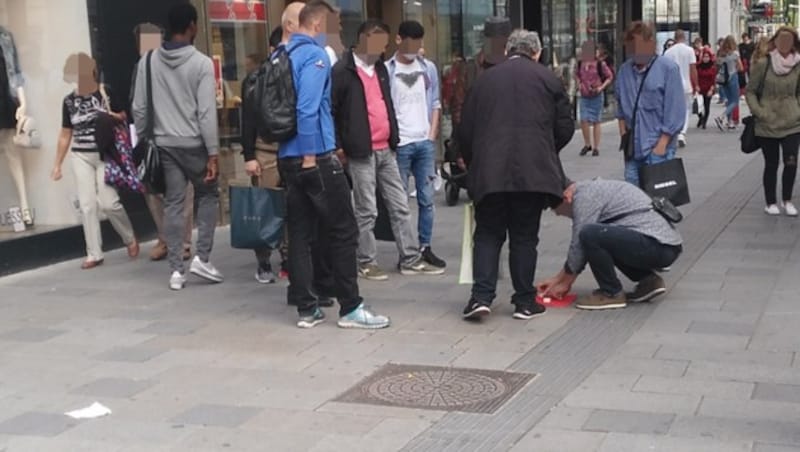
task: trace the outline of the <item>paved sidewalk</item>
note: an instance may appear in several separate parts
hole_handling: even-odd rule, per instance
[[[194,280],[179,294],[166,289],[166,263],[129,262],[122,252],[109,253],[105,267],[82,273],[76,261],[0,279],[0,451],[394,451],[398,450],[633,451],[800,451],[800,336],[795,332],[800,319],[793,282],[798,267],[797,219],[765,217],[761,212],[760,157],[739,154],[735,135],[691,130],[689,147],[680,151],[689,172],[694,203],[687,207],[686,239],[693,244],[669,278],[674,290],[660,303],[609,313],[588,313],[556,308],[528,323],[510,319],[510,282],[502,280],[493,316],[478,326],[459,319],[470,288],[457,285],[463,208],[438,205],[434,249],[451,263],[446,276],[405,278],[393,272],[388,283],[361,283],[366,300],[379,312],[391,315],[394,327],[382,332],[343,331],[331,321],[307,332],[294,328],[295,312],[285,305],[285,285],[261,286],[253,281],[254,263],[251,253],[229,249],[225,229],[220,229],[213,259],[228,279],[215,287]],[[517,394],[491,414],[393,407],[333,401],[387,363],[459,367],[536,374]],[[607,125],[602,156],[577,158],[581,143],[579,133],[563,154],[567,173],[574,179],[621,176],[621,157],[616,150],[615,125]],[[546,213],[542,226],[538,277],[547,277],[561,266],[569,237],[568,222]],[[61,414],[96,401],[108,406],[114,414],[95,420],[72,421]],[[392,268],[396,258],[393,243],[380,245],[382,266]],[[581,276],[575,290],[582,294],[594,289],[590,275]]]

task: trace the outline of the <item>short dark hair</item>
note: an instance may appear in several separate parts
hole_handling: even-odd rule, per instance
[[[374,31],[379,30],[387,34],[391,33],[390,27],[379,19],[372,18],[363,22],[359,27],[357,32],[357,36],[360,36],[364,34],[370,33]]]
[[[198,13],[195,7],[189,3],[183,3],[173,6],[168,13],[168,23],[170,35],[185,33],[193,23],[197,25],[198,19]]]
[[[270,47],[277,48],[280,44],[283,38],[283,26],[276,26],[273,30],[269,37],[268,42]]]
[[[425,32],[424,27],[419,22],[411,20],[413,21],[405,21],[400,24],[398,30],[398,34],[401,39],[423,39]]]
[[[300,25],[309,25],[310,21],[318,17],[324,13],[333,13],[336,11],[329,3],[324,0],[310,0],[303,8],[299,14],[298,20]]]

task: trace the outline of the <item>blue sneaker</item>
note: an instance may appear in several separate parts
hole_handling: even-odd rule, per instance
[[[312,328],[324,322],[325,318],[324,312],[318,308],[317,308],[313,314],[302,316],[301,315],[296,325],[300,328],[307,329]]]
[[[390,320],[388,317],[375,314],[365,307],[362,302],[355,310],[339,319],[338,324],[339,328],[366,329],[380,329],[388,327],[390,324]]]

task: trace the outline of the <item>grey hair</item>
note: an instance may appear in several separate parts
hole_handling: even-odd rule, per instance
[[[518,53],[532,56],[540,52],[542,49],[541,41],[537,32],[523,29],[516,29],[511,34],[508,39],[506,46],[506,54]]]

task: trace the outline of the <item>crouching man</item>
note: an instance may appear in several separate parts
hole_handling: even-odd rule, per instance
[[[676,228],[659,213],[653,210],[651,198],[636,186],[622,181],[596,179],[568,184],[561,204],[554,211],[559,215],[573,219],[572,238],[566,263],[558,275],[543,282],[538,287],[539,293],[544,297],[550,296],[560,298],[568,293],[577,277],[588,263],[599,286],[589,297],[582,298],[576,306],[581,309],[596,310],[623,308],[630,302],[647,302],[666,292],[665,283],[655,270],[670,266],[682,252],[682,239]],[[637,285],[633,293],[626,294],[616,272],[615,267]]]

